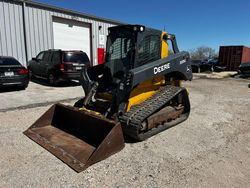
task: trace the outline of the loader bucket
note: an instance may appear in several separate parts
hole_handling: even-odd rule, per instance
[[[113,154],[121,150],[124,146],[124,139],[120,123],[115,122],[107,119],[94,113],[72,107],[59,104],[55,104],[47,111],[29,128],[24,133],[24,134],[56,156],[76,171],[80,172],[84,170],[89,166],[108,157]]]

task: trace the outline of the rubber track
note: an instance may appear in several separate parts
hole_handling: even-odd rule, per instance
[[[156,112],[163,108],[172,99],[181,92],[184,88],[168,85],[163,88],[162,88],[154,95],[145,101],[138,105],[132,106],[130,110],[118,118],[123,126],[126,126],[126,130],[128,130],[130,136],[135,137],[138,135],[142,122]]]

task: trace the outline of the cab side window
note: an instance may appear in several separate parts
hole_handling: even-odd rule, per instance
[[[51,60],[51,56],[49,55],[52,53],[48,52],[45,52],[44,56],[43,57],[43,61],[49,62]]]
[[[56,63],[60,63],[61,58],[60,57],[60,52],[54,52],[52,58],[52,62],[56,64]]]
[[[42,60],[44,55],[44,52],[42,52],[38,54],[36,58],[38,60]]]
[[[137,63],[138,65],[142,65],[152,61],[157,60],[160,58],[160,54],[161,40],[159,36],[157,35],[149,35],[151,36],[146,36],[139,46],[137,52]]]

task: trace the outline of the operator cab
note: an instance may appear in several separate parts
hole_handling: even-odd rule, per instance
[[[107,37],[105,63],[103,64],[88,68],[88,72],[83,74],[83,84],[86,80],[96,81],[99,83],[98,90],[100,91],[110,90],[109,86],[110,87],[116,87],[115,85],[121,81],[130,70],[152,62],[168,56],[168,47],[167,40],[169,40],[168,36],[173,36],[162,31],[150,28],[140,25],[123,25],[119,26],[111,27],[108,30],[109,33]],[[163,57],[162,53],[163,51],[165,55]],[[88,91],[88,88],[83,90]],[[88,83],[91,81],[87,81]]]
[[[109,28],[109,33],[107,39],[106,53],[105,66],[109,67],[112,75],[114,77],[118,76],[119,77],[126,72],[132,69],[161,58],[161,36],[162,32],[154,29],[148,28],[144,26],[140,25],[124,25],[120,26]]]

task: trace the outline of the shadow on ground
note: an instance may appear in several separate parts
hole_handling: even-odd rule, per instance
[[[37,78],[33,78],[32,77],[31,82],[41,85],[49,87],[66,87],[79,86],[81,85],[80,82],[74,81],[63,81],[59,82],[57,86],[53,86],[48,83],[47,80]]]
[[[23,87],[17,86],[11,86],[13,87],[8,87],[0,88],[0,93],[13,92],[25,90]]]
[[[250,74],[238,74],[234,76],[233,77],[237,79],[238,78],[246,79],[249,80],[250,78]]]

